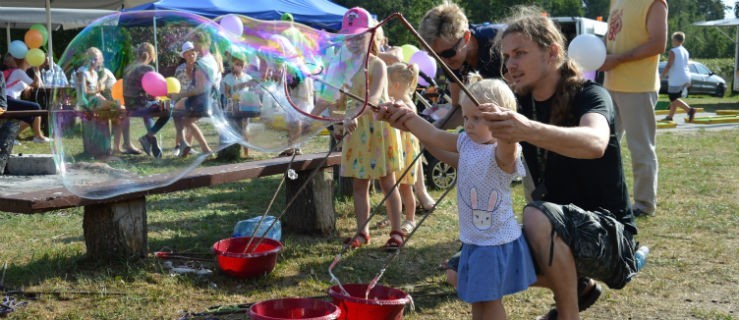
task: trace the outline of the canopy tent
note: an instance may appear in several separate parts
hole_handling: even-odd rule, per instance
[[[734,39],[735,51],[734,72],[733,79],[732,91],[736,92],[739,91],[739,18],[730,18],[728,19],[723,19],[707,21],[701,21],[693,23],[694,25],[699,26],[725,27],[729,27],[733,26],[736,30]],[[727,35],[728,39],[732,39],[731,37]]]
[[[51,8],[51,21],[52,29],[56,30],[60,27],[67,29],[71,29],[82,28],[98,18],[118,11],[99,9],[71,9]],[[46,10],[43,8],[17,7],[0,7],[0,25],[4,25],[8,28],[16,28],[25,29],[34,24],[41,23],[46,24]]]
[[[194,0],[190,1],[174,0],[160,0],[155,2],[145,4],[123,11],[154,10],[171,10],[184,11],[197,14],[211,19],[220,16],[228,14],[238,14],[261,20],[279,20],[283,13],[291,13],[295,21],[315,28],[335,31],[340,29],[342,18],[347,9],[328,0],[259,0],[243,1],[221,0]]]
[[[63,23],[56,22],[54,13],[59,9],[71,9],[81,15],[85,15],[80,11],[88,11],[87,14],[95,14],[90,11],[111,10],[116,10],[133,7],[149,1],[147,0],[2,0],[0,10],[0,21],[5,22],[8,47],[10,42],[10,32],[11,24],[15,27],[21,27],[25,24],[44,23],[49,31],[54,30],[53,25],[58,25]],[[43,11],[43,16],[30,13],[24,16],[28,19],[16,22],[8,20],[15,18],[11,10],[22,10],[24,9],[34,9]],[[49,54],[53,56],[52,36],[50,31],[48,45]],[[91,17],[83,26],[95,19]],[[80,20],[74,20],[78,22],[83,20],[81,17]]]

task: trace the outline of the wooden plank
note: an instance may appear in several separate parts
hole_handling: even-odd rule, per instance
[[[98,204],[115,203],[143,197],[147,195],[166,193],[216,185],[284,173],[288,167],[291,157],[282,157],[270,159],[223,165],[197,168],[182,178],[169,185],[158,187],[144,191],[130,193],[106,199],[92,199],[82,198],[70,192],[65,188],[58,188],[8,195],[0,197],[0,210],[7,212],[24,213],[35,213],[66,208]],[[296,171],[312,170],[319,166],[324,168],[340,164],[341,153],[335,152],[327,157],[326,162],[322,164],[326,153],[308,154],[296,156],[291,166]]]

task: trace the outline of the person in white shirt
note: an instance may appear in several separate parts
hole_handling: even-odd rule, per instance
[[[4,60],[8,68],[3,72],[7,97],[8,110],[13,111],[26,111],[41,110],[40,105],[34,102],[22,100],[24,96],[29,96],[32,90],[42,85],[38,69],[34,67],[34,77],[32,78],[26,74],[26,70],[31,66],[23,59],[17,59],[9,56]],[[34,117],[26,117],[18,118],[22,121],[18,132],[20,133],[30,126],[33,130],[34,136],[33,141],[37,143],[47,143],[51,140],[45,136],[41,128],[41,117],[38,116]]]
[[[682,92],[692,85],[688,67],[689,53],[683,46],[685,35],[683,32],[676,32],[671,35],[672,48],[669,52],[668,62],[660,75],[661,79],[668,75],[668,95],[671,102],[669,106],[669,115],[660,121],[672,121],[674,115],[678,106],[687,112],[688,116],[687,122],[692,122],[696,113],[696,109],[691,107],[681,99]]]

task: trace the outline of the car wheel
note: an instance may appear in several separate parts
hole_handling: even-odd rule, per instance
[[[427,185],[434,189],[446,189],[455,183],[456,179],[456,168],[433,157],[434,156],[427,155],[427,170],[425,170]]]
[[[718,85],[714,94],[714,96],[719,97],[723,97],[726,89],[724,85]]]

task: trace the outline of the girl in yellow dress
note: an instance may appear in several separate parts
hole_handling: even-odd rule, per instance
[[[405,211],[405,220],[401,225],[401,231],[406,235],[412,231],[415,227],[415,221],[416,201],[413,192],[413,187],[417,179],[422,178],[418,173],[419,165],[420,161],[413,162],[420,152],[420,147],[418,139],[408,131],[400,131],[402,155],[404,162],[400,170],[396,172],[396,177],[401,180],[398,187],[401,198]],[[417,86],[419,70],[417,65],[399,62],[388,66],[388,91],[389,97],[397,103],[404,105],[415,111],[416,109],[411,96]],[[404,171],[410,167],[405,175],[401,177]]]
[[[379,179],[382,190],[387,195],[386,206],[391,224],[390,236],[385,245],[386,250],[395,250],[403,244],[404,239],[401,229],[401,200],[397,188],[393,188],[395,181],[395,173],[402,167],[403,159],[400,150],[400,139],[398,131],[385,122],[374,120],[372,112],[365,109],[358,117],[344,120],[342,128],[349,133],[344,139],[342,150],[341,176],[353,178],[353,194],[356,219],[358,229],[356,237],[345,239],[354,249],[370,242],[369,228],[367,222],[370,211],[369,189],[371,180]],[[346,48],[351,54],[355,63],[361,63],[365,54],[369,51],[366,74],[362,67],[352,76],[350,92],[362,98],[369,87],[367,99],[369,103],[376,104],[387,101],[387,75],[385,63],[377,57],[377,48],[373,41],[370,48],[370,33],[366,32],[369,28],[372,20],[368,12],[361,8],[356,7],[347,11],[344,17],[340,33],[355,35],[347,38]],[[351,109],[360,108],[365,101],[357,101],[345,95],[339,108],[344,108],[347,115],[355,114]],[[338,130],[343,130],[338,125]]]

